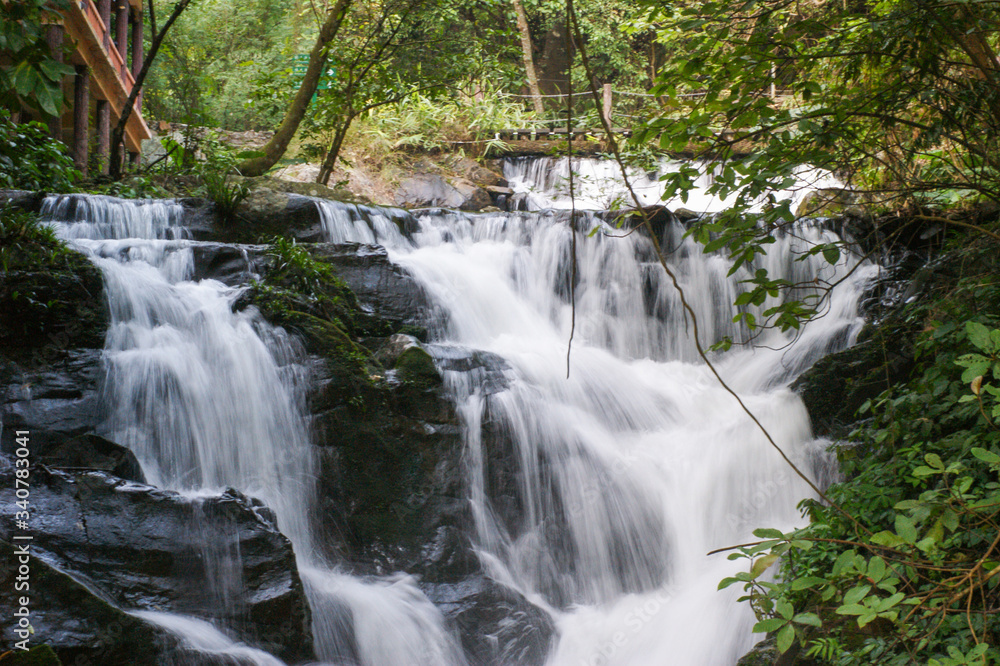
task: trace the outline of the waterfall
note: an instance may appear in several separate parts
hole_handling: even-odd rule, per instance
[[[443,210],[405,211],[318,201],[320,219],[331,243],[378,243],[421,287],[433,305],[427,350],[437,359],[463,427],[465,476],[474,550],[487,577],[523,597],[554,620],[557,631],[547,655],[551,666],[689,664],[729,666],[754,643],[753,615],[735,588],[719,592],[716,584],[742,566],[708,551],[746,541],[755,527],[789,528],[802,520],[794,506],[810,494],[696,353],[692,326],[646,235],[617,230],[595,211],[608,206],[604,190],[622,191],[607,163],[581,159],[573,168],[612,180],[584,191],[571,218],[557,184],[570,165],[556,160],[507,163],[507,175],[528,211],[475,214]],[[104,357],[105,435],[135,451],[151,484],[199,497],[234,487],[272,507],[279,527],[292,541],[311,610],[316,653],[324,663],[365,666],[466,664],[455,630],[407,572],[361,579],[322,559],[310,516],[316,503],[316,466],[305,409],[310,364],[297,340],[253,310],[232,311],[243,288],[194,277],[196,241],[189,239],[179,204],[75,196],[47,198],[43,215],[63,237],[91,257],[104,274],[111,315]],[[829,470],[824,442],[813,439],[804,405],[786,386],[819,357],[852,344],[862,324],[857,301],[877,268],[846,251],[834,266],[802,251],[839,238],[824,225],[803,221],[778,238],[761,261],[773,276],[799,283],[838,284],[823,304],[824,315],[794,334],[769,331],[751,343],[750,331],[733,322],[733,304],[750,272],[728,273],[727,261],[686,239],[680,221],[664,225],[661,242],[696,317],[704,347],[727,335],[736,343],[729,352],[713,354],[712,362],[789,457],[811,474]],[[146,610],[135,614],[179,636],[192,651],[273,666],[277,658],[233,641],[224,624]],[[226,606],[238,555],[206,546],[212,598]],[[482,351],[483,367],[473,373],[445,363],[458,350]],[[644,174],[644,197],[658,198],[656,173]],[[692,206],[707,210],[726,204],[705,197]],[[802,186],[826,176],[802,169]],[[774,302],[746,308],[760,317]]]
[[[603,210],[635,206],[632,197],[622,178],[620,168],[614,161],[582,157],[572,159],[575,202],[571,202],[568,188],[570,161],[567,157],[553,158],[511,158],[504,162],[504,174],[515,193],[511,201],[511,207],[518,210],[565,209],[574,205],[579,209]],[[646,169],[632,167],[628,169],[630,185],[643,206],[662,204],[672,208],[683,207],[697,213],[717,212],[733,205],[736,194],[723,199],[706,191],[718,174],[719,168],[712,169],[704,162],[684,162],[662,158]],[[834,188],[842,186],[829,172],[804,166],[794,169],[795,183],[777,195],[779,199],[791,199],[793,211],[807,193],[819,188]],[[660,180],[663,175],[676,172],[684,165],[694,166],[700,173],[685,200],[679,196],[663,201],[664,185]]]
[[[497,391],[495,378],[448,371],[445,378],[465,426],[468,491],[475,521],[477,551],[487,573],[555,616],[559,637],[548,658],[551,666],[672,664],[731,665],[760,638],[750,632],[755,619],[747,605],[735,602],[741,590],[717,591],[718,582],[742,566],[708,551],[750,540],[756,527],[790,528],[801,521],[795,504],[811,494],[695,353],[691,324],[647,237],[637,233],[626,235],[587,210],[571,220],[556,186],[568,167],[565,160],[508,161],[505,172],[532,212],[471,214],[436,210],[417,212],[419,227],[405,243],[386,238],[392,260],[412,274],[445,315],[431,324],[434,354],[453,346],[485,351],[502,360],[503,388]],[[685,238],[681,223],[667,224],[662,240],[669,263],[696,314],[703,346],[729,335],[736,343],[732,351],[713,355],[714,364],[785,453],[801,468],[817,477],[830,473],[825,441],[813,440],[805,407],[786,385],[819,358],[852,344],[863,323],[858,314],[858,299],[878,268],[847,251],[834,266],[814,255],[799,261],[805,249],[840,238],[819,223],[803,221],[780,236],[755,268],[766,267],[772,277],[805,284],[839,284],[823,303],[823,315],[793,334],[769,331],[749,345],[749,331],[733,322],[733,303],[751,274],[744,269],[730,276],[728,262]],[[622,190],[608,163],[582,159],[573,166],[586,174],[578,209],[607,207],[608,182]],[[570,300],[572,234],[577,236],[575,315]],[[707,210],[726,204],[697,193],[694,200]],[[659,198],[653,174],[639,185],[649,196]],[[824,174],[802,170],[802,188],[808,180],[831,182]],[[773,301],[752,310],[759,319]],[[343,212],[343,205],[327,203],[324,208]]]
[[[104,434],[134,451],[151,484],[195,496],[219,492],[230,486],[261,499],[275,512],[279,529],[292,540],[312,613],[317,656],[332,663],[356,662],[363,666],[390,666],[400,662],[386,651],[376,617],[391,606],[393,630],[402,635],[393,654],[408,653],[408,664],[462,664],[461,657],[437,610],[408,576],[370,582],[354,578],[325,563],[316,552],[310,518],[315,502],[315,466],[304,408],[309,375],[304,353],[296,339],[266,322],[254,308],[233,313],[232,304],[242,291],[214,280],[193,280],[195,241],[185,240],[181,205],[170,201],[131,202],[105,197],[70,196],[47,198],[42,217],[102,270],[112,319],[105,343],[104,403],[107,414]],[[185,645],[208,654],[229,654],[270,666],[276,658],[258,659],[254,649],[232,647],[232,641],[202,621],[157,613],[142,613],[138,616],[180,635]],[[213,576],[205,582],[226,611],[233,579],[239,577],[238,553],[218,553],[212,544],[206,544],[203,555]]]

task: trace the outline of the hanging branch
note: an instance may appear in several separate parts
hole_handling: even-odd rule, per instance
[[[709,358],[699,338],[699,330],[697,317],[676,275],[667,264],[661,245],[654,230],[648,213],[632,187],[617,141],[614,136],[608,119],[600,113],[600,120],[605,131],[613,154],[621,172],[626,186],[641,217],[642,225],[646,228],[660,264],[678,294],[685,317],[691,320],[693,338],[697,353],[721,387],[735,399],[743,412],[747,415],[785,462],[823,501],[843,515],[860,531],[870,534],[870,530],[860,523],[857,519],[827,496],[811,478],[794,463],[777,443],[764,425],[750,409],[734,389],[725,381]],[[586,70],[593,99],[600,109],[601,97],[596,89],[579,24],[574,15],[570,13],[573,34],[580,52],[581,62]],[[572,0],[567,0],[567,7],[572,8]]]
[[[111,136],[111,151],[109,165],[109,173],[112,179],[120,180],[122,176],[122,152],[124,132],[129,118],[149,70],[168,31],[181,14],[190,4],[191,0],[179,0],[174,6],[172,13],[160,31],[156,33],[149,52],[145,58],[141,69],[135,80],[134,84]],[[155,32],[155,14],[153,8],[153,0],[149,0],[151,29]]]
[[[573,154],[573,105],[572,71],[573,61],[573,34],[572,30],[573,4],[572,0],[566,0],[567,15],[566,22],[566,46],[569,59],[567,74],[567,151],[569,178],[568,182],[571,205],[569,223],[571,235],[571,272],[569,285],[571,309],[571,327],[567,347],[566,363],[567,367],[567,379],[569,379],[572,344],[575,332],[576,316],[575,289],[577,277],[577,235],[575,221],[575,199],[573,166],[572,162]]]

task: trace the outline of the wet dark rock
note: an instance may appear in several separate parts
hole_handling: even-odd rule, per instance
[[[32,546],[30,564],[30,621],[35,632],[28,645],[42,639],[64,664],[126,664],[137,666],[158,666],[167,655],[175,652],[176,640],[117,608],[103,596],[77,581],[74,577],[53,565],[49,558],[41,554]],[[7,569],[0,587],[0,606],[13,612],[20,607],[20,592],[15,591],[13,569]],[[5,539],[0,539],[0,559],[4,564],[15,563],[21,550]],[[0,630],[1,649],[8,649],[21,638],[14,633],[15,623],[5,622]]]
[[[36,213],[40,212],[45,193],[20,190],[4,189],[0,189],[0,206],[6,203],[30,212]]]
[[[50,432],[30,430],[30,448],[32,459],[50,467],[66,470],[90,470],[106,472],[127,481],[142,483],[146,482],[141,466],[134,454],[127,448],[92,433],[84,434],[66,440]],[[13,453],[14,447],[5,444],[3,452],[9,454]]]
[[[193,280],[214,279],[230,286],[236,286],[248,283],[255,272],[255,265],[259,251],[257,247],[233,245],[217,243],[196,244],[192,248],[194,263]]]
[[[0,422],[3,426],[0,436],[0,450],[10,451],[15,430],[30,430],[34,441],[40,446],[55,446],[68,439],[93,432],[98,428],[101,418],[98,395],[100,378],[102,373],[100,349],[53,349],[50,354],[41,354],[32,360],[38,360],[35,370],[0,357]]]
[[[551,617],[543,610],[532,604],[516,592],[480,576],[473,576],[457,584],[431,585],[424,586],[425,593],[458,628],[462,644],[472,666],[495,666],[514,664],[527,666],[544,664],[555,632],[555,627]]]
[[[256,190],[239,206],[232,221],[225,221],[214,204],[206,199],[195,198],[179,200],[184,208],[184,225],[190,228],[194,239],[218,241],[229,243],[255,243],[270,237],[288,235],[302,241],[318,241],[324,238],[319,211],[313,199],[301,195],[262,188]]]
[[[416,281],[388,259],[387,251],[379,246],[366,246],[354,244],[335,245],[329,243],[315,244],[311,249],[313,256],[334,265],[336,276],[345,281],[365,309],[377,316],[398,324],[423,325],[428,317],[429,304],[426,294]]]
[[[190,498],[129,481],[101,472],[59,472],[35,465],[31,474],[32,548],[37,556],[66,574],[86,582],[93,595],[119,608],[166,611],[192,615],[220,623],[241,639],[293,661],[312,657],[309,612],[290,543],[276,528],[273,513],[262,504],[231,489],[210,498]],[[0,502],[13,507],[14,497],[13,473],[9,465],[0,475]],[[78,608],[52,607],[63,624],[53,632],[68,631],[81,622]],[[0,518],[0,539],[9,542],[14,531],[13,514]],[[91,641],[101,634],[99,630],[80,637]]]

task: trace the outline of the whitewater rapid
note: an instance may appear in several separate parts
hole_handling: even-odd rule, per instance
[[[464,426],[466,496],[474,519],[472,541],[485,573],[551,615],[557,628],[547,659],[552,666],[730,665],[754,643],[753,615],[736,588],[718,592],[717,583],[741,566],[708,551],[746,541],[755,527],[787,528],[801,521],[795,505],[810,494],[698,356],[692,337],[693,327],[647,238],[637,232],[624,237],[589,210],[571,219],[554,187],[562,165],[512,164],[507,173],[532,211],[473,214],[436,210],[406,212],[316,201],[329,241],[378,244],[420,284],[440,316],[428,322],[430,354],[445,355],[453,348],[486,352],[494,376],[445,370],[443,379]],[[232,486],[273,508],[279,527],[293,542],[312,612],[316,652],[326,664],[466,664],[455,629],[406,572],[379,578],[355,578],[320,556],[313,512],[316,468],[305,405],[310,368],[299,341],[250,310],[232,311],[241,288],[194,278],[193,248],[176,202],[125,202],[97,196],[47,199],[45,215],[61,234],[90,256],[104,273],[112,320],[105,348],[106,435],[134,450],[152,484],[196,496]],[[839,237],[819,223],[803,222],[778,238],[762,261],[772,276],[806,284],[838,284],[824,303],[824,315],[795,335],[770,331],[749,347],[750,332],[734,322],[732,305],[749,273],[728,274],[728,263],[685,238],[683,224],[673,221],[662,230],[669,263],[696,315],[705,348],[726,335],[737,343],[731,351],[713,355],[713,363],[786,454],[805,470],[819,475],[828,465],[824,442],[813,439],[804,405],[786,386],[819,357],[852,344],[862,324],[857,303],[877,268],[846,251],[835,266],[803,251]],[[141,617],[185,638],[193,649],[273,666],[277,659],[227,639],[224,628],[177,615],[143,612]],[[577,208],[603,208],[605,200],[585,192]]]

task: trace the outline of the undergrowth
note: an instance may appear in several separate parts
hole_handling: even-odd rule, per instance
[[[950,259],[965,258],[959,274],[925,298],[904,306],[904,316],[921,330],[916,343],[916,367],[910,382],[893,388],[861,406],[860,423],[839,455],[846,480],[831,487],[826,495],[846,513],[811,499],[799,506],[811,517],[809,526],[786,533],[771,529],[757,530],[760,543],[740,548],[729,557],[749,559],[750,570],[721,582],[720,587],[741,583],[759,620],[754,631],[775,634],[782,653],[797,644],[805,656],[825,665],[898,665],[919,663],[940,666],[1000,664],[1000,653],[995,648],[1000,608],[1000,377],[1000,285],[995,246],[954,250]],[[774,582],[762,574],[772,565],[780,568]]]

